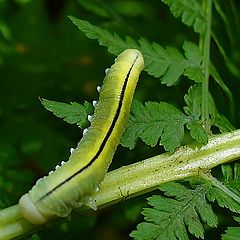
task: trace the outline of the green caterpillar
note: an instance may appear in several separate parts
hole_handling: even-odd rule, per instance
[[[112,160],[116,148],[119,143],[128,119],[133,96],[140,72],[144,69],[144,63],[142,55],[138,50],[132,49],[127,49],[118,56],[111,68],[107,70],[103,85],[100,90],[99,100],[96,105],[95,111],[93,116],[89,118],[91,125],[88,129],[84,131],[83,137],[75,150],[71,151],[71,155],[68,162],[63,162],[61,167],[57,166],[55,171],[48,173],[50,174],[37,181],[36,185],[26,194],[21,197],[19,201],[19,207],[24,217],[30,222],[34,224],[43,224],[52,219],[58,217],[64,217],[68,216],[73,208],[79,207],[83,204],[89,205],[91,208],[96,209],[96,205],[91,196],[93,192],[98,190],[99,183],[103,180],[105,175]]]

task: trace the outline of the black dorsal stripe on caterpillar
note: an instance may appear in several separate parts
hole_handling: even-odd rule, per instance
[[[84,135],[77,147],[71,154],[69,160],[60,167],[56,167],[55,171],[49,173],[49,175],[37,181],[36,185],[26,194],[21,197],[19,201],[19,206],[24,217],[33,224],[42,224],[56,217],[65,217],[69,215],[72,209],[80,206],[86,204],[96,209],[95,203],[91,196],[92,193],[98,189],[98,185],[104,178],[110,164],[116,148],[119,143],[129,116],[130,108],[133,96],[139,75],[143,69],[144,63],[142,55],[138,50],[132,49],[127,49],[118,56],[111,68],[106,71],[106,76],[100,91],[99,101],[97,102],[94,114],[91,118],[91,125],[88,129],[84,131]]]

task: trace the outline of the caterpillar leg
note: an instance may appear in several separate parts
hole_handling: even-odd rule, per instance
[[[20,198],[19,203],[20,210],[25,219],[29,221],[30,223],[35,224],[42,224],[46,223],[46,219],[45,219],[37,208],[32,201],[28,194],[25,194]]]

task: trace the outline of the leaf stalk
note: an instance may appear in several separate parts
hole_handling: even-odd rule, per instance
[[[211,32],[212,12],[212,0],[204,0],[203,3],[203,10],[206,20],[206,30],[204,34],[202,36],[202,41],[200,40],[202,44],[202,53],[203,57],[202,68],[203,66],[204,77],[202,83],[202,119],[203,125],[205,129],[208,133],[210,132],[209,113],[209,102],[208,104],[209,96],[209,76],[210,56],[210,48]]]

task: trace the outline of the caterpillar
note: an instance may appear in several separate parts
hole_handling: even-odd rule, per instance
[[[111,162],[115,151],[120,141],[129,117],[130,108],[133,96],[139,76],[144,67],[144,61],[141,53],[135,49],[127,49],[120,54],[116,59],[114,64],[107,71],[101,88],[98,87],[99,95],[99,101],[94,101],[95,109],[93,116],[87,116],[91,123],[90,127],[84,131],[83,136],[75,150],[71,148],[71,154],[67,162],[62,162],[61,166],[57,166],[55,171],[51,171],[48,175],[38,180],[31,190],[20,198],[19,203],[20,210],[25,219],[34,224],[43,224],[57,217],[64,217],[68,216],[73,208],[80,207],[83,203],[96,210],[96,205],[90,194],[98,190],[99,183],[103,180],[106,173]]]

